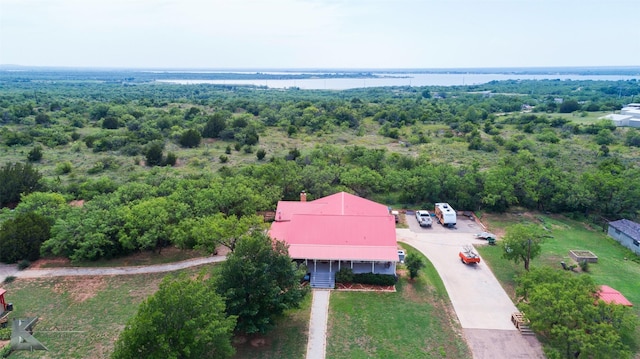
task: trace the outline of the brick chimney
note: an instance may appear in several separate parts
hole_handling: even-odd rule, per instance
[[[307,200],[307,195],[305,191],[302,191],[300,194],[300,201],[302,202],[306,202]]]

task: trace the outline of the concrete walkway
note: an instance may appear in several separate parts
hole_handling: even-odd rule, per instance
[[[309,327],[309,333],[308,338],[306,359],[324,359],[326,354],[326,341],[328,314],[329,301],[331,290],[314,289],[311,294],[313,295]]]

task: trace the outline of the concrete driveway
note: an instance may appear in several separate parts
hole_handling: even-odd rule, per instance
[[[409,229],[397,229],[398,241],[404,242],[419,250],[432,262],[443,281],[466,338],[475,358],[544,358],[540,344],[534,337],[523,337],[511,322],[511,314],[518,310],[499,283],[490,269],[482,259],[478,265],[466,265],[461,262],[458,254],[466,244],[486,244],[486,241],[475,239],[474,234],[485,230],[480,224],[464,217],[458,217],[458,223],[455,228],[445,228],[434,221],[433,228],[421,228],[414,217],[408,215],[406,219]]]

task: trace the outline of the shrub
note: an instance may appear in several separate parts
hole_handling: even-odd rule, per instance
[[[168,152],[168,153],[164,161],[164,165],[167,166],[175,166],[175,165],[177,161],[177,156],[172,152]]]
[[[0,357],[5,358],[9,357],[13,350],[12,349],[10,344],[6,344],[1,350],[0,348]]]
[[[11,328],[1,328],[0,331],[0,340],[10,340],[11,336],[11,332],[12,332]]]
[[[397,279],[395,275],[384,274],[366,273],[359,273],[353,275],[353,283],[367,284],[376,285],[393,285],[396,283]]]
[[[42,158],[42,147],[38,146],[35,146],[28,154],[27,159],[28,157],[28,161],[32,162],[36,162],[41,160]]]
[[[4,281],[5,284],[7,284],[12,282],[17,278],[14,276],[7,276]]]
[[[354,276],[353,272],[351,268],[341,268],[336,274],[336,282],[341,283],[348,283],[353,282]]]
[[[589,262],[585,260],[583,260],[579,263],[580,265],[580,269],[581,267],[582,272],[589,272]]]
[[[70,161],[67,161],[59,163],[56,165],[55,172],[58,174],[66,174],[70,173],[72,169],[72,165]]]
[[[259,161],[260,159],[260,161],[264,159],[266,155],[266,151],[264,149],[260,149],[256,152],[256,156]]]
[[[223,163],[227,163],[228,161],[228,157],[225,155],[221,155],[219,158],[220,162]]]
[[[19,261],[17,266],[19,270],[23,270],[27,268],[31,265],[31,262],[28,260],[24,259],[20,261]]]

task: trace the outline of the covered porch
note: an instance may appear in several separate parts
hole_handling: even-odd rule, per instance
[[[302,260],[297,260],[298,263],[303,264],[307,267],[310,274],[310,283],[313,288],[335,288],[335,277],[337,272],[344,268],[350,268],[355,273],[368,273],[394,275],[396,274],[396,262],[392,261],[369,261],[347,260],[329,260],[306,259]]]

